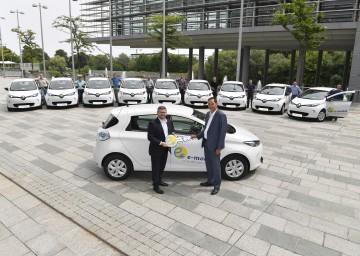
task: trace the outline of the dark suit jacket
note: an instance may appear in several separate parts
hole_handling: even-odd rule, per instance
[[[169,148],[165,148],[160,145],[160,141],[165,142],[165,138],[164,131],[160,122],[159,118],[156,118],[156,119],[150,122],[149,121],[148,132],[148,140],[150,141],[149,150],[149,155],[158,156],[159,156],[163,155],[165,150],[166,152],[170,149]],[[173,124],[171,120],[167,120],[168,132],[169,135],[174,133],[174,128]]]
[[[225,146],[225,138],[227,130],[227,118],[225,114],[221,111],[218,109],[215,114],[213,118],[207,133],[207,146],[209,150],[223,149]],[[205,120],[205,126],[204,128],[197,136],[198,139],[204,138],[204,132],[210,117],[210,113],[209,111],[206,115]],[[202,142],[202,147],[204,147],[204,139]]]

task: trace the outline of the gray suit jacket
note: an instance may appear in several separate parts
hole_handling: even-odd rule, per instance
[[[207,133],[207,148],[210,150],[223,149],[225,146],[225,138],[227,130],[227,118],[225,114],[221,111],[218,109],[215,114],[213,118]],[[198,139],[204,138],[204,132],[210,117],[210,113],[209,111],[206,115],[205,120],[205,126],[204,128],[197,136]],[[202,147],[204,147],[204,139],[202,142]]]

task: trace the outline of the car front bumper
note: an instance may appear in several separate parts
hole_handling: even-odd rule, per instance
[[[147,101],[147,93],[140,95],[135,95],[133,96],[124,94],[120,94],[119,97],[119,102],[122,104],[137,104],[146,103]]]
[[[78,103],[78,99],[77,95],[73,95],[69,96],[64,96],[61,98],[58,96],[47,96],[45,97],[47,106],[53,106],[62,107],[66,106],[77,105]]]
[[[110,94],[108,95],[99,95],[98,97],[95,95],[90,95],[84,94],[83,96],[83,100],[84,104],[98,105],[107,104],[112,104],[114,100],[114,96]]]
[[[232,100],[228,98],[218,97],[217,100],[217,102],[220,107],[235,108],[245,108],[246,106],[246,98],[235,98]]]
[[[276,101],[278,102],[272,101],[268,101],[264,102],[260,100],[256,100],[254,99],[252,103],[252,107],[254,110],[266,112],[279,112],[284,104],[284,101]]]
[[[298,107],[295,106],[297,105],[289,104],[289,107],[287,112],[290,116],[302,118],[317,118],[319,114],[319,112],[324,108],[320,106],[314,107],[302,106],[298,108]]]
[[[184,100],[186,105],[203,106],[207,106],[208,104],[208,99],[212,96],[203,96],[199,98],[198,96],[193,96],[185,95],[185,96]]]
[[[7,106],[8,108],[17,109],[24,109],[33,108],[41,106],[41,96],[39,97],[29,97],[24,100],[23,100],[20,98],[7,98]]]
[[[153,103],[157,104],[168,103],[176,104],[180,104],[181,100],[180,94],[178,95],[169,95],[168,97],[165,95],[159,95],[153,94],[152,100],[153,98]]]

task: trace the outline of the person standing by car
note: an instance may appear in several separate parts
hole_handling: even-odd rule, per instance
[[[152,101],[152,95],[154,88],[154,83],[150,76],[149,75],[145,83],[147,92],[147,103],[151,103]]]
[[[44,77],[42,73],[40,73],[38,78],[35,79],[35,80],[37,83],[40,90],[41,95],[41,99],[42,105],[45,105],[45,96],[47,92],[48,84],[49,86],[49,81]]]
[[[174,127],[172,121],[166,119],[167,110],[165,106],[159,106],[157,110],[157,118],[149,123],[148,130],[148,140],[150,141],[149,148],[149,154],[151,157],[152,175],[153,189],[156,193],[163,194],[165,192],[158,186],[167,186],[169,185],[162,180],[162,176],[166,165],[169,149],[166,143],[166,137],[174,132]]]
[[[213,97],[216,98],[217,96],[218,85],[216,77],[214,76],[212,79],[210,86],[211,84],[211,88],[213,92]]]
[[[181,96],[181,101],[183,105],[184,103],[184,97],[186,89],[186,82],[182,75],[181,74],[179,81],[178,79],[179,88]]]
[[[252,80],[250,78],[247,88],[247,108],[249,108],[249,105],[252,106],[253,97],[255,89],[255,85],[254,85]]]
[[[114,73],[112,78],[111,79],[111,80],[113,84],[115,99],[118,104],[119,102],[118,96],[120,85],[121,80],[118,76],[117,73]]]
[[[296,81],[294,81],[291,87],[292,91],[292,98],[290,99],[293,99],[302,93],[302,91],[298,85],[297,85]]]
[[[214,195],[219,192],[221,183],[221,166],[220,157],[221,151],[225,146],[225,138],[227,130],[227,117],[222,111],[218,110],[217,101],[214,97],[208,98],[208,107],[210,111],[206,114],[205,121],[205,129],[200,132],[199,134],[190,136],[193,138],[202,139],[202,147],[204,148],[206,168],[207,172],[207,181],[199,183],[201,184],[199,185],[207,187],[210,186],[215,186],[210,195]]]
[[[83,93],[85,88],[86,82],[84,80],[82,75],[80,75],[79,74],[78,79],[75,83],[75,87],[77,88],[78,92],[78,102],[82,104],[83,102]]]

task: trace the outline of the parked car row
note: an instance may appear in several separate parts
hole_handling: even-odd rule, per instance
[[[290,117],[305,118],[314,118],[322,122],[327,117],[346,117],[348,113],[354,91],[338,91],[334,88],[323,87],[311,88],[305,91],[292,100],[292,91],[290,86],[285,84],[274,84],[267,84],[263,89],[256,94],[252,102],[251,107],[254,112],[276,112],[282,114],[286,112]],[[41,95],[38,87],[33,79],[15,79],[9,88],[5,88],[9,92],[7,98],[7,106],[8,110],[24,108],[41,108]],[[44,99],[48,107],[78,106],[78,92],[70,78],[54,78],[51,81]],[[115,97],[111,84],[107,78],[97,77],[91,77],[85,87],[83,95],[83,106],[98,105],[113,105]],[[243,83],[234,81],[224,82],[217,94],[217,99],[219,107],[235,109],[245,109],[247,107],[247,97]],[[147,102],[147,94],[144,81],[140,78],[127,78],[122,81],[119,93],[119,104],[142,104]],[[153,92],[153,103],[160,104],[181,104],[181,95],[176,81],[172,79],[157,79]],[[190,80],[184,95],[184,104],[190,106],[207,106],[207,102],[208,98],[214,95],[207,80]]]

